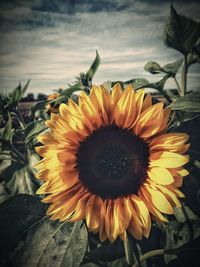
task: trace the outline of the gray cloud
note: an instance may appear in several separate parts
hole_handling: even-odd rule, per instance
[[[19,80],[23,82],[30,78],[32,79],[30,89],[36,93],[41,92],[41,88],[45,88],[45,92],[51,92],[54,88],[66,87],[67,83],[73,82],[74,78],[79,72],[86,71],[94,58],[96,49],[99,51],[102,61],[98,72],[95,77],[94,82],[99,83],[108,80],[127,80],[132,78],[143,77],[147,78],[151,81],[160,79],[160,76],[152,76],[144,71],[144,66],[148,60],[153,60],[157,61],[162,65],[173,61],[181,57],[181,54],[171,49],[165,48],[162,39],[162,33],[164,22],[169,13],[169,3],[161,1],[152,1],[150,5],[148,1],[125,1],[115,0],[111,6],[108,0],[100,1],[76,1],[75,5],[67,1],[52,1],[52,6],[45,1],[40,0],[32,2],[22,0],[18,5],[16,1],[11,1],[10,7],[4,3],[4,12],[1,12],[1,16],[0,37],[1,41],[0,48],[0,72],[1,88],[4,90],[14,88]],[[176,2],[176,8],[186,15],[189,14],[198,20],[197,11],[197,3],[190,3]],[[194,87],[199,87],[199,78],[197,74],[199,70],[198,65],[190,70],[191,76],[188,82]],[[166,85],[169,87],[174,86],[173,81],[171,81]],[[73,6],[74,10],[69,11]]]

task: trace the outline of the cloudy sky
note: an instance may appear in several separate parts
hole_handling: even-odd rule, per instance
[[[81,72],[87,71],[95,56],[96,48],[101,56],[101,65],[94,79],[94,83],[101,83],[108,80],[125,80],[144,77],[154,82],[161,77],[151,75],[144,71],[144,66],[147,61],[153,60],[163,65],[178,59],[182,57],[180,53],[164,46],[162,39],[162,35],[164,23],[169,13],[169,1],[164,1],[110,0],[31,0],[1,0],[0,5],[0,91],[13,90],[20,80],[23,85],[27,80],[31,79],[29,91],[36,94],[40,92],[51,93],[53,89],[66,88],[68,83],[73,82],[75,77]],[[199,21],[200,6],[199,1],[180,1],[174,1],[174,6],[178,12]],[[190,69],[189,80],[189,86],[194,89],[199,87],[200,77],[199,78],[200,68],[197,64]],[[171,80],[166,87],[176,87]]]

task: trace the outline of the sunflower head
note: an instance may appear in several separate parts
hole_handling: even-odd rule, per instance
[[[51,118],[47,123],[50,130],[38,138],[43,145],[35,149],[44,158],[37,164],[38,170],[37,177],[44,182],[37,193],[46,195],[42,201],[50,203],[47,213],[53,220],[70,221],[85,220],[89,231],[99,234],[101,242],[108,238],[112,243],[119,236],[125,240],[127,231],[140,240],[143,236],[148,237],[151,227],[151,218],[160,222],[167,222],[166,214],[173,214],[173,206],[180,207],[181,205],[179,198],[184,196],[178,188],[182,183],[183,177],[189,174],[183,166],[189,159],[185,154],[190,146],[187,144],[188,136],[182,133],[167,133],[167,129],[170,112],[170,108],[165,108],[161,102],[154,104],[150,95],[145,95],[144,90],[134,91],[131,85],[122,91],[120,84],[116,84],[112,89],[110,94],[103,86],[93,86],[89,95],[82,92],[79,97],[78,105],[70,99],[67,104],[61,104],[59,108],[60,114],[51,114]]]
[[[50,103],[46,105],[46,109],[48,113],[58,113],[59,111],[59,104],[56,105],[56,106],[52,103]],[[52,101],[50,100],[54,100],[58,98],[60,94],[56,92],[52,94],[50,94],[47,98],[47,100]]]

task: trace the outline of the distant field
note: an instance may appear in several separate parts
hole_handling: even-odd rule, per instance
[[[32,106],[38,102],[37,100],[33,100],[35,101],[21,102],[19,103],[19,107],[22,113],[24,112],[28,113],[26,112],[30,112]],[[158,94],[156,94],[152,95],[152,96],[160,101],[163,101],[164,100],[163,96]]]
[[[31,107],[39,101],[34,100],[36,101],[24,102],[20,102],[19,104],[19,108],[23,116],[26,117],[30,115]]]
[[[22,110],[30,110],[33,105],[38,102],[36,99],[35,101],[27,102],[20,102],[19,104],[19,108]]]

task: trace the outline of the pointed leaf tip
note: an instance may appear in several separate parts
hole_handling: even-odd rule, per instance
[[[92,79],[98,68],[100,64],[100,57],[98,52],[96,49],[96,55],[95,59],[90,67],[90,68],[87,73],[88,74],[86,74],[89,80],[93,80]]]

